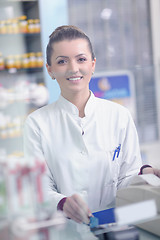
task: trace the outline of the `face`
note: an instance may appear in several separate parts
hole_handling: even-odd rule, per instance
[[[67,98],[67,97],[72,96],[72,94],[80,93],[87,94],[89,93],[89,84],[93,71],[94,73],[96,59],[92,60],[92,56],[90,51],[89,48],[87,40],[83,39],[76,39],[74,40],[66,40],[58,42],[53,44],[53,53],[51,57],[51,66],[47,65],[47,69],[50,76],[55,78],[57,81],[60,87],[62,95]]]

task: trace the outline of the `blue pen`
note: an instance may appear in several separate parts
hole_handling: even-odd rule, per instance
[[[120,151],[121,147],[121,144],[119,144],[119,146],[115,149],[112,161],[114,161],[116,156],[116,152],[117,154],[117,159],[119,156]]]
[[[121,149],[121,145],[120,143],[117,149],[118,150],[117,153],[117,159],[119,157],[120,149]]]
[[[117,147],[114,152],[113,158],[112,161],[114,161],[117,150]]]

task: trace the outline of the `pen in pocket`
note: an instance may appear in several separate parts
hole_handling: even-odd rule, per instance
[[[113,158],[112,161],[114,161],[117,154],[117,159],[119,156],[120,151],[121,147],[121,144],[119,144],[118,148],[117,146],[114,152]]]

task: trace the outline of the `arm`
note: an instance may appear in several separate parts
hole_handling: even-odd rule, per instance
[[[140,171],[139,175],[144,174],[153,174],[157,176],[158,177],[160,177],[160,169],[153,168],[149,165],[143,165],[140,170]]]
[[[41,130],[35,120],[29,117],[28,117],[25,123],[24,128],[24,152],[25,158],[28,164],[37,159],[44,162],[46,167],[45,180],[45,194],[52,207],[53,211],[59,210],[63,210],[65,214],[67,217],[72,219],[77,222],[84,222],[88,224],[89,222],[89,217],[92,215],[88,207],[81,197],[77,194],[67,197],[66,196],[62,194],[57,192],[57,189],[55,180],[50,167],[49,158],[47,155],[46,150],[44,154],[44,152],[43,147],[41,143],[41,133],[40,135]]]
[[[28,117],[25,123],[24,128],[24,154],[26,162],[29,166],[32,166],[34,161],[37,159],[45,164],[45,169],[46,169],[44,182],[43,183],[45,182],[44,190],[45,192],[45,196],[48,202],[51,203],[52,207],[53,207],[53,211],[57,211],[57,205],[60,200],[66,196],[57,192],[56,184],[52,173],[50,167],[49,168],[50,163],[46,161],[46,156],[44,155],[43,148],[41,142],[41,138],[40,129],[37,123],[30,117]]]
[[[124,129],[123,130],[122,149],[122,157],[120,167],[119,179],[118,184],[118,188],[120,188],[127,187],[130,183],[133,177],[139,173],[139,170],[142,165],[142,161],[141,159],[139,143],[137,131],[135,125],[131,116],[129,112],[128,113],[126,117],[126,125]]]
[[[152,168],[152,166],[148,165],[142,165],[142,161],[141,159],[139,143],[137,131],[134,123],[130,114],[129,112],[129,118],[126,130],[125,137],[123,144],[124,145],[123,150],[123,156],[121,165],[120,174],[121,177],[119,183],[118,188],[125,187],[130,184],[131,181],[133,176],[139,174],[154,174],[159,177],[160,177],[160,169]],[[122,181],[121,179],[122,177]]]

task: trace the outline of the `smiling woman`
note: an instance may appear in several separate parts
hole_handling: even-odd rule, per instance
[[[104,99],[96,98],[89,89],[89,83],[93,72],[94,72],[96,60],[93,52],[91,43],[86,34],[76,27],[72,26],[61,26],[51,34],[47,48],[47,62],[46,67],[51,78],[56,78],[61,90],[61,93],[57,101],[39,109],[29,115],[25,123],[24,146],[24,154],[27,159],[40,159],[46,163],[46,191],[49,187],[49,196],[53,206],[53,211],[59,210],[63,210],[67,217],[77,222],[83,222],[88,224],[92,212],[108,208],[114,206],[115,198],[117,189],[128,186],[133,176],[138,174],[141,166],[141,159],[137,132],[131,116],[127,109],[120,105]],[[117,155],[117,149],[119,150]]]
[[[90,41],[87,36],[75,27],[64,27],[63,32],[66,31],[66,39],[62,34],[62,28],[58,28],[56,31],[51,34],[49,43],[47,47],[47,64],[46,64],[48,72],[51,77],[56,79],[59,84],[61,91],[62,96],[76,105],[78,104],[78,108],[80,112],[84,115],[84,106],[88,99],[90,94],[89,91],[89,84],[93,71],[94,73],[96,59],[95,59],[94,55]],[[76,103],[78,99],[82,97],[83,95],[83,102]]]

